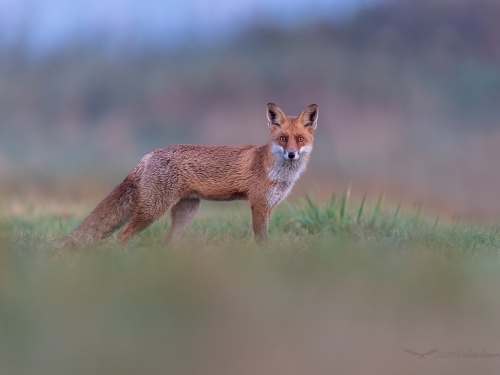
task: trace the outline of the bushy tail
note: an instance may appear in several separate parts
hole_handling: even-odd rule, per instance
[[[98,205],[82,223],[58,245],[63,246],[74,244],[85,245],[103,239],[128,222],[133,214],[137,204],[138,198],[138,184],[140,177],[136,169],[127,176],[127,178],[119,185],[103,200]]]

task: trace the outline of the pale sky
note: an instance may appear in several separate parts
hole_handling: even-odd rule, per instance
[[[200,39],[216,39],[257,20],[283,25],[307,22],[318,18],[329,19],[340,19],[353,14],[361,7],[378,3],[385,0],[211,0],[190,0],[172,1],[150,0],[0,0],[0,43],[4,45],[23,37],[34,49],[51,49],[77,36],[84,37],[90,34],[104,33],[116,40],[122,40],[131,36],[141,40],[154,39],[169,44],[181,43],[187,37],[194,37]]]

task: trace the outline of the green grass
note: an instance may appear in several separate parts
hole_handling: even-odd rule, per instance
[[[383,247],[399,252],[423,246],[452,260],[477,256],[497,256],[500,243],[499,227],[492,225],[487,226],[456,221],[440,223],[439,216],[434,218],[422,216],[419,205],[403,213],[399,204],[396,209],[383,209],[382,195],[370,207],[364,196],[361,202],[351,203],[346,193],[319,204],[307,197],[299,205],[282,204],[273,214],[269,229],[270,241],[261,247],[253,243],[250,213],[247,203],[218,203],[204,202],[201,211],[191,226],[181,247],[189,248],[194,245],[200,251],[221,245],[236,246],[243,244],[253,247],[271,250],[293,243],[290,251],[299,246],[312,251],[317,243],[323,241],[339,241],[355,246]],[[34,255],[41,253],[60,253],[53,246],[54,241],[66,235],[80,223],[92,207],[58,214],[58,210],[38,208],[28,204],[20,213],[0,212],[0,233],[14,243],[17,251],[25,251]],[[137,236],[124,250],[116,246],[115,251],[133,251],[137,249],[146,250],[150,247],[161,247],[168,250],[164,243],[170,223],[167,216]],[[116,234],[94,247],[115,247]],[[92,247],[80,251],[92,252]]]
[[[75,227],[92,207],[55,208],[48,204],[22,204],[14,210],[4,205],[0,213],[0,374],[321,374],[348,373],[491,373],[498,368],[498,360],[426,358],[425,362],[404,352],[404,348],[422,352],[437,348],[443,351],[476,349],[498,354],[500,293],[499,228],[427,218],[418,208],[412,210],[384,208],[383,200],[352,202],[346,193],[320,205],[308,198],[298,205],[281,205],[272,217],[269,242],[259,246],[253,242],[247,204],[204,204],[183,242],[174,250],[164,244],[169,221],[159,221],[123,248],[115,245],[115,237],[86,249],[58,250],[52,243]]]

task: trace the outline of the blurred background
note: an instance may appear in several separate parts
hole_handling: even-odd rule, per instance
[[[500,4],[495,0],[279,0],[272,2],[261,0],[187,0],[176,2],[153,0],[0,0],[0,177],[2,191],[17,195],[32,189],[78,196],[76,188],[102,186],[107,189],[121,181],[147,151],[179,143],[218,145],[264,144],[268,139],[265,112],[267,102],[275,102],[289,115],[297,115],[311,102],[320,105],[319,124],[311,164],[295,194],[329,195],[352,186],[353,195],[384,193],[388,200],[422,205],[428,211],[486,219],[500,217]]]

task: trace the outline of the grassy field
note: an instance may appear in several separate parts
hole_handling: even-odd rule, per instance
[[[0,374],[317,374],[362,373],[399,374],[439,373],[443,374],[496,373],[500,358],[486,358],[486,354],[500,354],[500,294],[499,227],[427,218],[419,209],[385,208],[381,200],[352,202],[344,194],[325,202],[316,203],[308,199],[293,205],[282,204],[272,218],[269,242],[260,246],[253,242],[249,211],[245,203],[215,204],[205,203],[182,244],[175,249],[167,249],[164,243],[169,223],[164,218],[123,248],[116,246],[115,237],[86,249],[57,250],[52,243],[73,229],[93,207],[89,204],[39,199],[5,199],[0,206]],[[440,350],[422,360],[404,350],[423,353]]]

